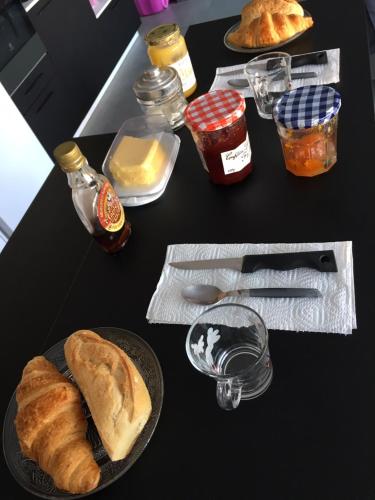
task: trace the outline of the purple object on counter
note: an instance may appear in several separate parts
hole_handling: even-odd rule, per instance
[[[168,7],[169,3],[169,0],[134,0],[138,11],[141,16],[145,16],[154,14],[159,12]]]

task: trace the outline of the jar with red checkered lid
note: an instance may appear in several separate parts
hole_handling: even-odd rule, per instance
[[[207,93],[197,98],[188,105],[184,112],[185,122],[192,134],[204,167],[212,182],[219,184],[232,184],[242,181],[252,171],[251,150],[244,112],[246,107],[244,96],[235,90],[216,90]]]

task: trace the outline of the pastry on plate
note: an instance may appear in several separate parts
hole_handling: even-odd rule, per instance
[[[253,0],[244,6],[241,13],[241,23],[245,26],[249,26],[253,20],[259,17],[264,13],[267,12],[271,14],[276,13],[287,15],[292,14],[304,16],[304,10],[297,0]]]
[[[81,404],[81,397],[77,388],[57,370],[55,366],[42,356],[37,356],[27,363],[16,391],[18,409],[15,421],[17,435],[19,440],[22,453],[27,457],[37,462],[40,468],[51,476],[57,488],[75,494],[88,492],[96,488],[100,479],[100,469],[95,461],[90,443],[86,439],[87,424]]]
[[[228,35],[228,40],[235,45],[252,48],[272,46],[287,40],[292,37],[297,33],[305,31],[313,25],[313,21],[311,17],[304,17],[293,14],[288,15],[276,13],[272,14],[265,12],[259,17],[253,20],[247,28],[240,29]]]
[[[310,17],[304,17],[304,11],[300,4],[295,0],[254,0],[243,8],[239,28],[228,35],[228,41],[234,45],[241,47],[252,48],[259,48],[277,45],[306,30],[313,25],[313,19]]]
[[[137,438],[146,424],[151,413],[151,400],[147,388],[141,375],[132,361],[122,349],[89,330],[80,330],[71,335],[67,340],[64,347],[66,361],[87,403],[104,447],[112,461],[124,459],[130,452]]]

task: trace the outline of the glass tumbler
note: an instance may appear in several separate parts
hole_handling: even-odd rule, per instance
[[[291,56],[283,52],[269,52],[256,57],[247,63],[245,67],[245,73],[253,92],[258,113],[262,118],[273,119],[273,106],[278,98],[291,89]]]
[[[252,399],[262,394],[271,383],[273,371],[268,344],[268,332],[264,322],[257,312],[246,306],[238,304],[223,304],[208,309],[197,318],[190,328],[186,340],[186,352],[191,363],[200,372],[215,379],[217,383],[216,395],[218,404],[222,409],[229,410],[235,409],[242,400]]]

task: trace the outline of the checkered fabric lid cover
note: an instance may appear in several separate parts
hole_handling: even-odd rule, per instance
[[[334,116],[338,113],[341,105],[341,96],[336,90],[329,86],[317,85],[319,86],[312,85],[297,88],[284,94],[276,103],[274,109],[274,118],[286,128],[291,129],[304,129],[313,127],[317,125],[326,123]]]
[[[246,106],[244,97],[237,90],[215,90],[202,95],[197,98],[188,105],[184,113],[186,123],[192,129],[196,131],[205,131],[209,132],[221,129],[234,123],[243,115]]]

